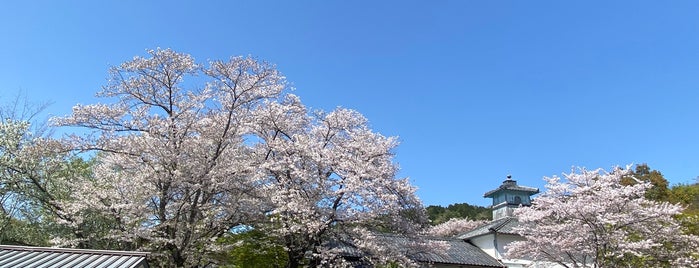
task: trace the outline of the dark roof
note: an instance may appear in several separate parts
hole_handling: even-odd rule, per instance
[[[463,240],[454,238],[429,237],[425,236],[409,237],[401,235],[387,234],[380,234],[375,237],[382,242],[407,251],[407,256],[413,260],[424,263],[466,265],[474,267],[505,267],[503,264],[483,251],[479,248]],[[432,248],[422,249],[418,252],[409,250],[409,245],[421,242],[429,242],[431,241],[444,242],[450,247],[444,252],[439,249],[430,250]],[[362,252],[354,247],[345,244],[342,250],[344,256],[354,258],[365,255]],[[362,267],[370,267],[368,266],[359,266]]]
[[[503,181],[502,185],[500,185],[497,189],[491,190],[485,193],[483,196],[487,198],[491,196],[495,193],[500,191],[507,190],[525,192],[532,194],[540,193],[538,188],[517,185],[516,181],[509,178],[507,180]]]
[[[514,229],[519,223],[517,219],[513,217],[505,217],[491,222],[476,228],[470,231],[456,237],[463,239],[467,240],[471,238],[491,233],[510,234],[517,234]]]
[[[469,265],[473,266],[494,267],[504,267],[504,265],[494,258],[483,251],[479,248],[461,239],[437,238],[430,238],[430,240],[437,241],[441,241],[445,242],[449,245],[449,249],[445,253],[433,252],[423,252],[417,253],[411,256],[415,260],[423,262],[449,264]]]
[[[52,268],[66,267],[101,268],[148,268],[149,266],[146,259],[149,253],[143,252],[117,251],[71,249],[39,247],[13,246],[0,245],[0,268],[19,267],[25,267],[29,268],[33,267]]]

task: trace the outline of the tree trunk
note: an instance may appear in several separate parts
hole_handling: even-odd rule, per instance
[[[289,255],[289,257],[286,268],[296,268],[300,267],[300,261],[296,258]]]
[[[171,245],[169,246],[171,254],[172,260],[172,261],[175,267],[185,267],[186,260],[182,254],[181,250],[176,247],[176,246]]]
[[[287,263],[286,268],[300,268],[304,257],[304,252],[295,251],[291,251],[289,252],[288,253],[288,259]]]

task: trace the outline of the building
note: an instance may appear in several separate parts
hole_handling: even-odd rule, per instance
[[[525,240],[515,230],[519,223],[517,219],[513,214],[515,209],[521,206],[531,206],[532,196],[540,192],[537,188],[519,185],[508,175],[499,187],[484,194],[484,198],[492,198],[492,210],[493,219],[490,223],[480,226],[456,237],[477,247],[509,268],[532,267],[551,267],[550,263],[535,263],[529,260],[522,259],[508,258],[505,247],[511,242]]]
[[[500,219],[513,216],[514,209],[520,206],[531,206],[531,196],[538,193],[540,189],[531,187],[518,185],[517,181],[513,180],[509,174],[506,180],[496,189],[489,191],[484,194],[484,198],[492,198],[492,206],[493,220],[496,221]]]
[[[394,234],[381,233],[376,235],[375,239],[386,245],[390,245],[393,249],[401,252],[412,260],[420,264],[420,267],[441,268],[506,268],[503,264],[473,245],[461,239],[455,238],[434,237],[422,236],[412,237]],[[340,249],[345,260],[350,262],[351,266],[357,268],[373,268],[374,266],[366,260],[367,253],[360,250],[349,244],[339,242],[332,245],[333,248]],[[446,252],[442,246],[438,249],[424,245],[433,243],[446,246]]]
[[[540,191],[536,188],[519,185],[508,175],[499,187],[484,194],[484,198],[492,198],[492,206],[493,220],[490,222],[465,233],[452,238],[442,238],[421,236],[412,238],[404,236],[388,234],[379,234],[376,239],[384,240],[380,242],[402,249],[409,258],[422,264],[426,267],[446,268],[451,267],[471,268],[484,267],[506,267],[510,268],[531,267],[551,267],[523,259],[513,259],[506,256],[505,246],[514,241],[521,241],[525,239],[514,231],[519,222],[513,215],[515,209],[521,206],[530,206],[533,195]],[[339,246],[346,259],[351,261],[355,267],[363,268],[372,266],[362,261],[364,253],[349,245]],[[415,244],[418,240],[422,242],[431,241],[446,243],[450,247],[446,250],[439,248],[427,248],[420,252],[411,252],[409,244]]]
[[[421,237],[422,242],[432,242],[445,243],[449,248],[444,252],[435,252],[428,249],[424,249],[418,252],[409,252],[407,255],[415,261],[425,264],[425,267],[438,268],[504,268],[502,263],[472,244],[462,239],[454,238],[426,237]],[[394,245],[407,245],[411,243],[413,239],[404,236],[390,235],[383,235],[383,239],[387,239],[387,242]]]

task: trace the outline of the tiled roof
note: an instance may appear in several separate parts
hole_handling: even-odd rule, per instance
[[[398,248],[408,249],[413,242],[428,242],[432,241],[441,242],[445,242],[450,248],[445,252],[441,251],[441,248],[431,251],[423,249],[419,252],[408,252],[408,257],[415,261],[426,263],[466,265],[474,267],[505,267],[502,263],[492,257],[477,247],[461,239],[432,237],[421,236],[412,238],[401,235],[387,234],[380,234],[375,237],[385,243],[389,244]],[[354,258],[363,255],[360,251],[353,247],[346,244],[341,249],[344,256]],[[355,267],[370,267],[366,263]]]
[[[417,253],[412,256],[411,257],[418,261],[433,263],[452,264],[467,265],[487,267],[504,267],[504,265],[477,247],[460,239],[436,238],[430,238],[429,240],[446,242],[449,246],[449,248],[445,253],[429,252],[423,252]]]
[[[519,223],[517,219],[513,217],[505,217],[491,222],[476,228],[472,230],[456,237],[460,239],[468,239],[479,236],[491,233],[512,234],[516,234],[514,229]]]
[[[149,266],[146,259],[149,253],[141,252],[119,251],[93,250],[69,249],[57,248],[13,246],[0,245],[0,268],[20,267],[33,268],[48,268],[71,267],[96,268],[148,268]]]

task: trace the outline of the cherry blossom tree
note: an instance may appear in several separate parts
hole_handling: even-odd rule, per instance
[[[75,149],[95,152],[94,180],[83,181],[73,195],[76,201],[66,204],[80,222],[84,211],[98,211],[114,220],[113,232],[101,238],[117,241],[122,249],[141,249],[155,252],[167,265],[197,267],[215,262],[213,254],[227,250],[215,241],[234,230],[256,228],[278,239],[287,251],[289,267],[323,265],[342,262],[341,253],[328,245],[339,239],[354,241],[378,221],[389,229],[415,234],[426,218],[421,204],[407,180],[395,178],[397,167],[392,161],[392,150],[397,145],[396,138],[383,136],[370,130],[364,117],[349,109],[309,113],[298,97],[284,92],[288,87],[286,80],[273,66],[250,58],[234,57],[227,61],[212,61],[205,65],[196,63],[190,55],[166,49],[149,50],[149,58],[137,57],[111,69],[109,82],[98,95],[110,101],[106,104],[77,105],[70,116],[54,120],[58,125],[83,127],[93,131],[65,140]],[[414,211],[412,220],[405,217],[405,211]]]
[[[116,220],[117,224],[109,238],[121,241],[123,248],[144,249],[160,253],[165,262],[178,266],[200,266],[208,264],[207,254],[216,250],[213,241],[236,225],[245,224],[262,215],[257,188],[253,176],[255,169],[252,149],[245,145],[247,135],[255,123],[255,111],[277,97],[287,87],[284,77],[270,65],[249,58],[235,57],[227,61],[212,61],[205,67],[196,63],[191,56],[168,49],[149,50],[150,58],[137,57],[111,69],[108,83],[98,95],[113,102],[108,104],[75,105],[72,115],[54,120],[58,125],[84,127],[93,131],[85,135],[72,137],[69,141],[75,149],[96,151],[95,180],[84,183],[81,190],[75,193],[79,202],[70,203],[74,212],[98,210]]]
[[[682,207],[665,202],[657,202],[646,199],[644,193],[652,184],[639,181],[635,184],[622,184],[621,179],[630,174],[629,166],[625,169],[616,168],[612,171],[580,169],[564,176],[565,181],[558,177],[545,178],[547,191],[534,200],[532,206],[519,209],[515,212],[521,224],[518,231],[526,240],[511,243],[508,247],[508,253],[512,257],[519,257],[554,263],[567,267],[697,267],[697,246],[699,241],[696,236],[684,234],[680,225],[674,217],[682,211]]]
[[[488,221],[482,220],[474,220],[466,218],[452,218],[445,222],[428,228],[424,232],[428,235],[440,237],[453,237],[467,232],[475,228],[483,225],[489,222]]]
[[[405,179],[395,180],[397,166],[392,162],[393,150],[397,144],[395,137],[385,137],[370,130],[364,117],[355,111],[339,108],[331,112],[317,112],[309,117],[297,98],[288,98],[283,102],[266,106],[258,116],[259,128],[256,133],[260,141],[255,147],[260,160],[257,176],[268,194],[272,209],[269,214],[273,222],[281,227],[274,230],[288,250],[288,267],[296,267],[305,259],[309,265],[339,265],[342,261],[327,243],[342,239],[351,244],[372,239],[368,231],[377,231],[377,225],[381,225],[386,230],[414,235],[426,220],[426,214],[415,194],[415,190]],[[401,212],[418,211],[411,220]]]

